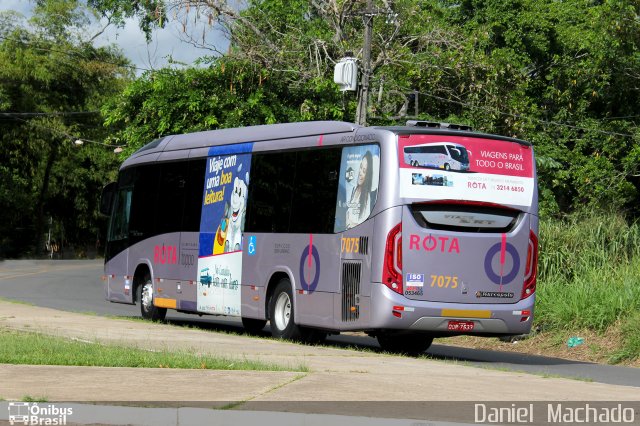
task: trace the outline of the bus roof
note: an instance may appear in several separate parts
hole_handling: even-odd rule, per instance
[[[158,154],[164,152],[188,151],[195,149],[221,145],[229,145],[249,142],[258,143],[274,140],[290,139],[304,137],[344,133],[352,133],[359,129],[368,129],[352,123],[335,121],[311,121],[305,122],[250,126],[197,132],[184,134],[170,135],[157,139],[147,144],[134,153],[121,165],[121,169],[145,161],[141,157],[151,154]],[[421,134],[442,135],[481,138],[513,142],[527,146],[531,146],[530,142],[503,136],[486,134],[457,128],[410,126],[373,126],[367,128],[391,132],[397,135],[410,135]]]
[[[512,142],[527,146],[533,146],[530,142],[514,138],[465,130],[441,128],[429,128],[409,126],[376,126],[372,128],[393,132],[398,135],[412,135],[419,134],[440,135],[468,137],[491,139],[496,140]]]
[[[310,122],[287,123],[279,124],[251,126],[205,131],[167,136],[163,138],[155,140],[144,146],[134,153],[131,158],[154,152],[162,152],[191,149],[248,142],[263,142],[276,139],[291,138],[338,133],[352,132],[359,127],[353,123],[329,121],[312,121]]]

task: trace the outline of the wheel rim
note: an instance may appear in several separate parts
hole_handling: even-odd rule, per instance
[[[149,281],[143,285],[141,296],[141,302],[143,309],[147,312],[151,310],[153,301],[153,290],[152,285]]]
[[[282,292],[284,293],[280,293],[276,301],[275,310],[274,314],[275,324],[278,330],[285,330],[289,323],[291,315],[291,301],[287,293]]]

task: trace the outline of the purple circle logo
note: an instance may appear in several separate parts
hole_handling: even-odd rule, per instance
[[[495,243],[488,251],[485,257],[484,264],[485,272],[488,278],[494,283],[498,285],[503,285],[508,284],[515,279],[520,268],[520,260],[519,255],[515,247],[511,243],[506,243],[506,250],[511,256],[513,263],[511,271],[508,274],[500,276],[494,272],[492,263],[495,256],[501,251],[502,243]]]
[[[302,289],[309,292],[314,292],[318,284],[320,275],[320,263],[319,254],[315,246],[307,245],[303,250],[300,261],[300,281]],[[313,276],[307,277],[305,273],[305,263],[310,276],[311,274],[312,268],[315,264],[315,272]]]

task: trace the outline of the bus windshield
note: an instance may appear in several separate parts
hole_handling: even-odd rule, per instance
[[[447,145],[447,148],[450,154],[451,158],[461,163],[467,163],[469,162],[469,158],[466,150],[465,147],[458,145]]]

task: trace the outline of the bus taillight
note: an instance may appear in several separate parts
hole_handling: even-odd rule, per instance
[[[521,300],[530,296],[535,292],[537,275],[538,251],[538,239],[534,232],[531,229],[528,248],[524,283]]]
[[[399,294],[403,294],[402,269],[402,235],[401,237],[402,224],[400,223],[393,228],[392,228],[387,237],[385,249],[385,266],[383,270],[383,283],[392,290]]]

